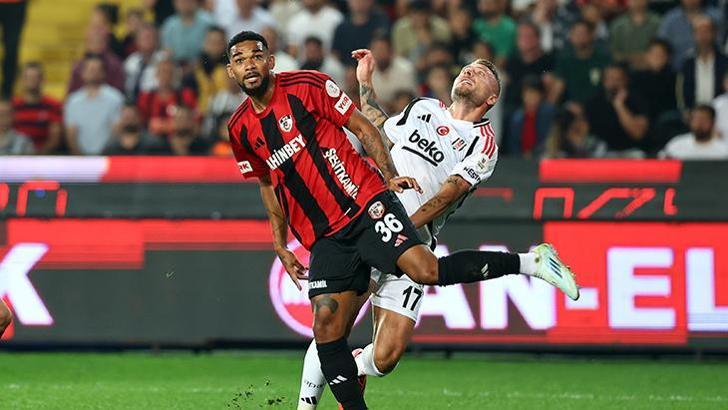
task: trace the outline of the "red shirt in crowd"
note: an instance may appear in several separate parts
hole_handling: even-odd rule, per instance
[[[36,152],[41,152],[48,140],[50,132],[50,128],[52,124],[60,124],[62,121],[62,105],[57,101],[51,97],[43,96],[40,102],[36,103],[28,103],[20,96],[12,98],[12,103],[14,110],[14,128],[19,132],[29,137],[33,142]]]

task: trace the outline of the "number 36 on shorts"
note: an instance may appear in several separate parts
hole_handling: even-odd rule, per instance
[[[404,227],[401,221],[398,220],[396,216],[392,213],[388,213],[384,215],[383,219],[376,222],[374,226],[376,232],[382,235],[381,240],[386,243],[392,239],[394,233],[398,233],[402,231]]]

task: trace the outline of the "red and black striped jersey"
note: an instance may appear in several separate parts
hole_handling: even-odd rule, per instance
[[[50,124],[60,124],[62,121],[62,108],[61,103],[50,97],[43,96],[38,103],[29,103],[21,97],[17,97],[13,98],[12,102],[15,114],[14,117],[14,128],[19,132],[31,138],[36,150],[40,152],[43,148],[49,138],[50,128]]]
[[[243,102],[232,116],[228,124],[232,149],[241,172],[245,178],[271,175],[278,200],[286,216],[292,232],[308,250],[319,238],[333,234],[346,226],[361,213],[364,207],[373,197],[386,189],[380,173],[355,151],[342,129],[355,109],[353,102],[328,76],[316,71],[300,70],[275,74],[275,86],[272,98],[264,111],[256,113],[249,98]]]

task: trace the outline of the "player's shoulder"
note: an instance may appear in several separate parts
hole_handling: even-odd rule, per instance
[[[250,102],[250,98],[245,98],[233,113],[228,121],[228,129],[233,130],[240,127],[240,126],[244,121],[246,114],[251,112]]]
[[[322,88],[326,85],[327,81],[331,81],[330,77],[327,75],[318,71],[312,70],[293,70],[291,71],[277,73],[277,81],[280,86],[286,88],[307,88],[309,87]]]
[[[433,114],[437,116],[446,110],[447,106],[438,99],[425,97],[418,97],[409,102],[400,115],[394,117],[394,125],[401,126],[406,124],[410,119],[415,118],[429,122]]]

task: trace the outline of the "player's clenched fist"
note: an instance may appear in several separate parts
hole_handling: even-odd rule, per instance
[[[358,60],[357,68],[356,73],[357,80],[361,83],[370,83],[375,67],[375,61],[372,55],[370,50],[366,49],[359,49],[352,52],[352,57]]]
[[[422,190],[418,183],[416,179],[412,177],[403,176],[399,176],[390,179],[388,183],[388,188],[393,191],[400,193],[407,189],[413,189],[419,193],[422,193]]]
[[[276,252],[286,270],[298,289],[301,291],[302,287],[299,280],[307,280],[308,278],[306,272],[308,268],[302,265],[293,252],[287,249],[281,249]]]

